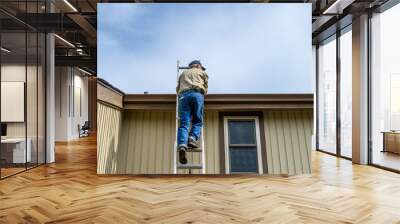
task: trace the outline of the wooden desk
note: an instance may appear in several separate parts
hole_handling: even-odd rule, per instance
[[[398,154],[400,154],[400,132],[398,131],[385,131],[380,133],[383,133],[383,148],[382,152],[390,152]]]
[[[5,160],[5,163],[9,163],[18,164],[27,162],[31,162],[31,145],[32,143],[30,138],[26,139],[28,144],[25,143],[25,138],[7,138],[5,139],[1,139],[1,147],[2,153],[1,151],[2,160]],[[25,152],[25,145],[27,145],[26,150]]]

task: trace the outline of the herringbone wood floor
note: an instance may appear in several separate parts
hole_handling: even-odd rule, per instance
[[[374,223],[400,223],[400,175],[366,166],[353,165],[348,161],[317,152],[313,153],[313,175],[285,177],[276,176],[190,177],[149,177],[127,176],[96,176],[96,147],[95,138],[87,138],[80,141],[57,145],[56,163],[40,167],[7,179],[0,181],[0,223],[172,223]]]

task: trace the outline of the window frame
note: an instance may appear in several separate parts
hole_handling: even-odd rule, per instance
[[[327,154],[348,160],[352,161],[352,158],[342,155],[341,145],[342,147],[341,138],[341,113],[341,107],[340,109],[341,101],[341,96],[342,90],[340,89],[341,83],[341,55],[340,48],[341,36],[349,32],[353,32],[352,26],[352,22],[342,27],[337,28],[336,32],[325,38],[316,43],[316,70],[315,77],[316,81],[315,85],[316,103],[316,151],[322,152]],[[319,102],[321,98],[319,91],[320,90],[319,85],[321,81],[320,76],[320,64],[321,57],[319,51],[318,51],[320,47],[332,41],[336,41],[336,52],[335,50],[336,58],[336,84],[335,82],[336,87],[335,100],[336,106],[335,110],[336,116],[335,122],[336,122],[335,129],[336,127],[336,139],[335,137],[336,144],[336,148],[335,152],[331,152],[325,149],[320,147],[319,135],[320,131],[319,125],[320,121],[319,110],[320,112]]]
[[[262,174],[263,172],[262,154],[261,149],[261,141],[260,124],[259,117],[257,116],[225,116],[223,117],[224,139],[224,143],[225,165],[225,173],[228,174],[232,174],[230,170],[230,164],[229,143],[229,134],[228,121],[231,120],[250,120],[255,122],[256,144],[257,156],[257,160],[258,174]],[[243,173],[245,174],[254,173],[252,172],[233,172],[233,174],[239,174]]]

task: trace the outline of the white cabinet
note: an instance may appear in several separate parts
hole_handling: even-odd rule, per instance
[[[2,139],[1,142],[2,145],[6,145],[6,147],[11,147],[12,149],[12,162],[15,163],[20,163],[31,162],[32,158],[31,147],[32,149],[32,142],[30,138],[27,139],[27,145],[26,150],[25,152],[25,147],[26,141],[25,143],[25,138],[8,138],[6,139]]]

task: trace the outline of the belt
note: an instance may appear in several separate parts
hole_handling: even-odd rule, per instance
[[[204,91],[200,89],[187,89],[182,91],[178,94],[180,95],[188,92],[198,92],[204,95]]]

